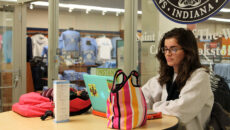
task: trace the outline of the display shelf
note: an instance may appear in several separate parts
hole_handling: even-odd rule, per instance
[[[85,86],[84,80],[73,80],[75,81],[70,81],[70,83],[72,83],[76,84],[80,86]]]
[[[68,66],[64,65],[60,65],[59,68],[59,73],[62,74],[63,74],[64,70],[75,70],[77,72],[88,72],[88,69],[91,67],[96,67],[99,65],[90,65],[80,64],[77,64]]]
[[[88,73],[91,67],[96,67],[99,65],[91,65],[79,64],[75,64],[73,65],[68,66],[64,65],[60,65],[59,68],[59,73],[62,74],[64,74],[62,73],[66,70],[75,70],[77,72],[86,72]],[[76,84],[80,86],[85,86],[84,80],[75,80],[73,81],[69,81],[72,83]]]

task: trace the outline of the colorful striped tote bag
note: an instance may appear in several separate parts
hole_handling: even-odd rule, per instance
[[[138,72],[134,71],[132,71],[128,77],[125,74],[120,68],[119,70],[117,70],[114,76],[113,85],[109,96],[107,100],[107,108],[108,128],[123,129],[130,129],[142,126],[146,123],[147,115],[147,107],[145,99],[142,91],[139,85],[138,84]],[[116,83],[118,80],[120,75],[123,75],[122,82],[118,84]],[[133,84],[133,78],[136,78],[136,85]]]

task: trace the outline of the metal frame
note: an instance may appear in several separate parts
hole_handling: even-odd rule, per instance
[[[130,73],[133,69],[136,70],[138,65],[137,60],[138,62],[138,47],[136,38],[137,28],[137,16],[138,0],[125,0],[125,22],[124,39],[124,70],[126,73]]]
[[[26,52],[26,11],[26,5],[21,4],[17,4],[15,7],[14,17],[13,36],[13,47],[12,49],[14,53],[13,54],[13,67],[15,70],[19,70],[17,72],[13,74],[13,85],[18,86],[13,89],[13,103],[17,102],[19,98],[22,94],[26,93]],[[18,79],[18,84],[17,82]]]
[[[56,51],[58,43],[59,31],[59,0],[49,0],[49,25],[48,32],[49,38],[48,57],[48,87],[51,88],[52,88],[53,84],[53,80],[56,80],[58,77],[58,67],[56,55]]]
[[[12,72],[13,75],[12,80],[12,86],[4,86],[0,88],[13,88],[12,91],[12,103],[13,103],[17,102],[20,96],[26,92],[26,43],[26,17],[26,5],[18,4],[15,2],[4,2],[0,1],[0,5],[10,5],[14,6],[13,19],[14,21],[12,27],[13,36],[12,39],[12,69],[10,70],[2,70],[5,71]]]

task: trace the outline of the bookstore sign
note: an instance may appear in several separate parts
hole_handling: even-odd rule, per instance
[[[197,23],[203,21],[207,19],[211,16],[219,11],[228,1],[229,0],[153,0],[154,3],[160,12],[169,19],[175,22],[185,24],[190,24]]]

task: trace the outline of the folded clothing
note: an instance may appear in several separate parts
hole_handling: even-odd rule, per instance
[[[63,73],[63,79],[66,80],[72,81],[76,80],[77,74],[75,71],[76,70],[65,70]]]
[[[89,74],[85,72],[77,72],[74,70],[65,70],[63,74],[63,79],[66,80],[72,81],[77,80],[83,80],[83,75],[85,74]]]
[[[79,80],[83,80],[83,75],[85,74],[89,74],[85,72],[76,72],[76,77],[77,75],[76,79]]]

